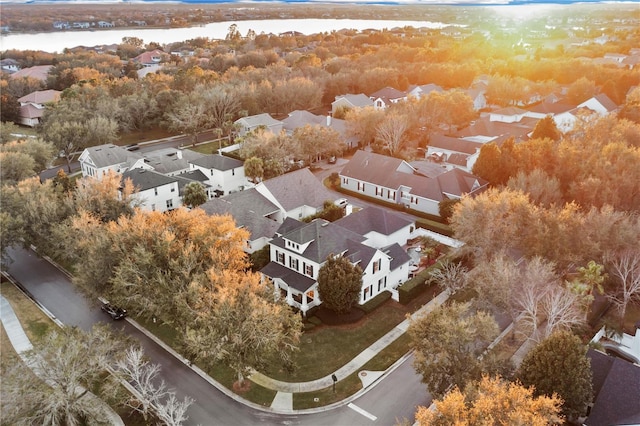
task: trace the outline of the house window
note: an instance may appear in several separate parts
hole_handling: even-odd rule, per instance
[[[175,186],[172,185],[171,188],[171,192],[175,192]]]
[[[235,176],[235,169],[232,169],[232,176]]]
[[[307,264],[305,263],[304,267],[305,269],[305,275],[313,277],[313,265]]]
[[[381,259],[379,259],[373,263],[373,272],[374,274],[380,270],[381,268]]]
[[[289,260],[289,267],[292,269],[297,271],[299,262],[298,259],[294,258],[295,257],[290,257]]]
[[[367,287],[364,289],[363,300],[364,301],[366,301],[369,295],[370,290],[369,287]]]
[[[284,253],[276,251],[276,256],[277,262],[281,264],[285,264],[285,257]]]
[[[158,194],[158,189],[156,188],[154,188],[154,195],[157,196]]]
[[[344,185],[348,184],[348,179],[347,178],[343,178],[343,184],[346,184]]]
[[[157,205],[153,204],[151,206],[152,211],[155,211],[156,210],[156,206]]]
[[[173,200],[171,199],[167,200],[166,203],[167,209],[172,209],[173,207]]]
[[[385,278],[382,278],[378,280],[377,290],[378,294],[381,290],[383,285],[384,279]]]

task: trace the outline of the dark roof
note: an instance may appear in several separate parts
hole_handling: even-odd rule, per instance
[[[278,208],[253,189],[254,188],[231,194],[227,197],[217,198],[208,201],[200,206],[208,215],[223,215],[228,214],[232,216],[237,226],[248,230],[253,240],[263,237],[272,238],[280,226],[278,222],[264,217]],[[258,211],[247,208],[249,204],[261,211]],[[252,203],[249,199],[253,199]]]
[[[483,144],[479,142],[471,141],[458,138],[450,137],[438,134],[436,134],[431,136],[429,143],[430,147],[448,150],[466,154],[472,154],[481,148]]]
[[[223,171],[229,170],[243,166],[243,162],[239,160],[217,154],[210,155],[206,155],[190,162],[194,165],[208,169],[213,169]]]
[[[460,196],[478,191],[487,186],[488,182],[472,174],[456,168],[454,168],[436,178],[443,194],[451,194],[456,196]]]
[[[609,356],[590,350],[586,353],[592,361],[593,380],[595,397],[592,410],[584,424],[597,426],[604,425],[625,425],[640,424],[640,367],[631,363],[616,357],[609,361],[603,360],[602,356]]]
[[[189,169],[189,163],[192,163],[198,159],[206,155],[199,153],[187,149],[183,150],[179,150],[175,148],[167,148],[143,153],[146,163],[153,167],[154,170],[160,173],[167,174]]]
[[[405,264],[409,263],[411,260],[410,256],[399,244],[395,243],[391,245],[383,248],[382,247],[381,251],[388,255],[391,259],[390,264],[390,270],[392,271]]]
[[[230,206],[229,212],[239,213],[244,211],[253,212],[263,217],[278,211],[280,209],[260,193],[254,188],[249,188],[249,189],[232,193],[219,199]],[[211,200],[204,204],[203,203],[203,208],[207,205],[217,204],[215,200]]]
[[[335,198],[317,178],[311,172],[308,168],[303,168],[274,178],[263,181],[262,183],[282,206],[287,211],[303,206],[307,206],[315,208],[321,208],[325,201],[334,199]]]
[[[302,127],[308,124],[311,125],[318,125],[326,123],[326,118],[321,116],[316,115],[305,110],[297,110],[289,113],[288,117],[282,120],[283,128],[287,130],[294,130],[297,128]]]
[[[353,156],[349,162],[344,167],[340,173],[343,176],[355,178],[362,181],[374,183],[389,187],[396,187],[385,185],[391,175],[395,173],[404,161],[396,158],[359,150]]]
[[[361,235],[365,235],[373,231],[383,235],[389,235],[408,226],[415,222],[410,221],[399,215],[377,207],[366,207],[340,219],[334,223],[344,228],[348,229]]]
[[[100,168],[118,164],[124,163],[130,160],[134,161],[143,158],[140,154],[129,151],[122,147],[111,144],[102,145],[86,148],[89,153],[91,159],[96,166],[96,167]]]
[[[278,235],[283,235],[296,228],[300,226],[303,222],[299,221],[293,218],[287,217],[285,219],[278,229],[277,232]]]
[[[272,261],[267,264],[260,272],[269,277],[282,279],[288,286],[302,292],[305,292],[311,288],[316,282],[315,280],[277,263]]]
[[[471,125],[457,132],[455,136],[462,138],[463,137],[477,136],[479,135],[492,137],[507,136],[513,136],[520,139],[527,138],[528,133],[533,131],[537,122],[539,119],[524,117],[519,122],[511,123],[507,123],[499,121],[491,121],[488,117],[484,117],[477,120]]]
[[[562,103],[558,102],[543,102],[529,108],[530,113],[531,112],[554,115],[569,111],[575,108],[577,106]]]
[[[150,170],[140,169],[132,169],[123,173],[122,178],[123,181],[128,178],[132,181],[133,185],[140,191],[142,191],[170,184],[177,181],[175,179]]]
[[[194,170],[183,172],[176,176],[180,177],[194,181],[197,181],[203,183],[208,180],[208,178],[201,170],[197,169],[198,170]]]
[[[406,93],[397,89],[390,87],[386,87],[371,94],[370,97],[373,100],[380,98],[384,100],[395,100],[404,98],[406,95]]]
[[[443,165],[432,162],[434,161],[422,160],[416,160],[409,163],[416,171],[419,174],[430,178],[434,178],[448,171]]]

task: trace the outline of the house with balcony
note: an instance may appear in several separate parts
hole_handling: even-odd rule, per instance
[[[397,286],[408,278],[410,257],[396,242],[380,249],[367,244],[368,238],[337,223],[331,223],[321,219],[316,219],[309,223],[304,223],[288,217],[270,242],[270,261],[260,272],[271,280],[276,296],[284,297],[288,304],[298,309],[305,315],[308,310],[322,303],[319,295],[317,278],[320,269],[330,256],[341,256],[363,269],[362,284],[358,303],[363,304],[384,291],[396,292]]]

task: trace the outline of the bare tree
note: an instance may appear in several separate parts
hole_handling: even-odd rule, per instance
[[[623,320],[625,315],[628,304],[634,301],[640,301],[640,249],[628,249],[616,255],[611,264],[611,269],[613,276],[617,278],[617,286],[614,292],[608,293],[607,297],[617,308],[620,314],[621,320]]]
[[[146,422],[154,415],[164,424],[168,426],[178,426],[188,419],[185,413],[194,400],[187,396],[181,401],[177,399],[174,391],[167,389],[166,384],[163,380],[158,381],[158,375],[160,371],[160,366],[156,364],[151,364],[146,360],[142,349],[130,347],[126,352],[124,357],[117,362],[115,369],[117,375],[130,384],[132,392],[131,396],[124,405],[142,414]]]
[[[431,278],[436,281],[441,288],[448,290],[451,295],[465,288],[466,286],[466,278],[467,268],[463,266],[461,262],[455,263],[448,261],[444,261],[440,268],[436,269],[431,272]]]
[[[561,330],[567,330],[577,325],[584,323],[585,318],[580,307],[580,303],[579,296],[567,288],[558,286],[553,288],[541,301],[541,309],[542,313],[546,318],[546,323],[544,331],[543,339],[550,336],[554,331]]]
[[[384,119],[376,128],[376,140],[393,156],[400,152],[405,142],[408,128],[408,122],[405,116],[397,113],[391,112]]]

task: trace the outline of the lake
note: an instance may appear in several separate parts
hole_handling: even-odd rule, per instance
[[[213,39],[224,39],[228,32],[230,25],[235,23],[244,37],[251,28],[256,34],[267,33],[277,34],[289,31],[296,31],[307,35],[344,29],[362,30],[367,29],[389,29],[397,27],[411,26],[417,28],[441,28],[451,24],[426,21],[368,20],[346,19],[282,19],[280,20],[258,20],[218,22],[196,27],[163,29],[149,29],[139,28],[85,31],[60,31],[48,33],[22,34],[3,34],[0,38],[0,51],[12,49],[21,50],[40,50],[48,52],[61,52],[66,48],[72,48],[78,46],[93,46],[107,44],[120,44],[124,37],[138,37],[146,43],[156,42],[162,45],[202,37]]]

